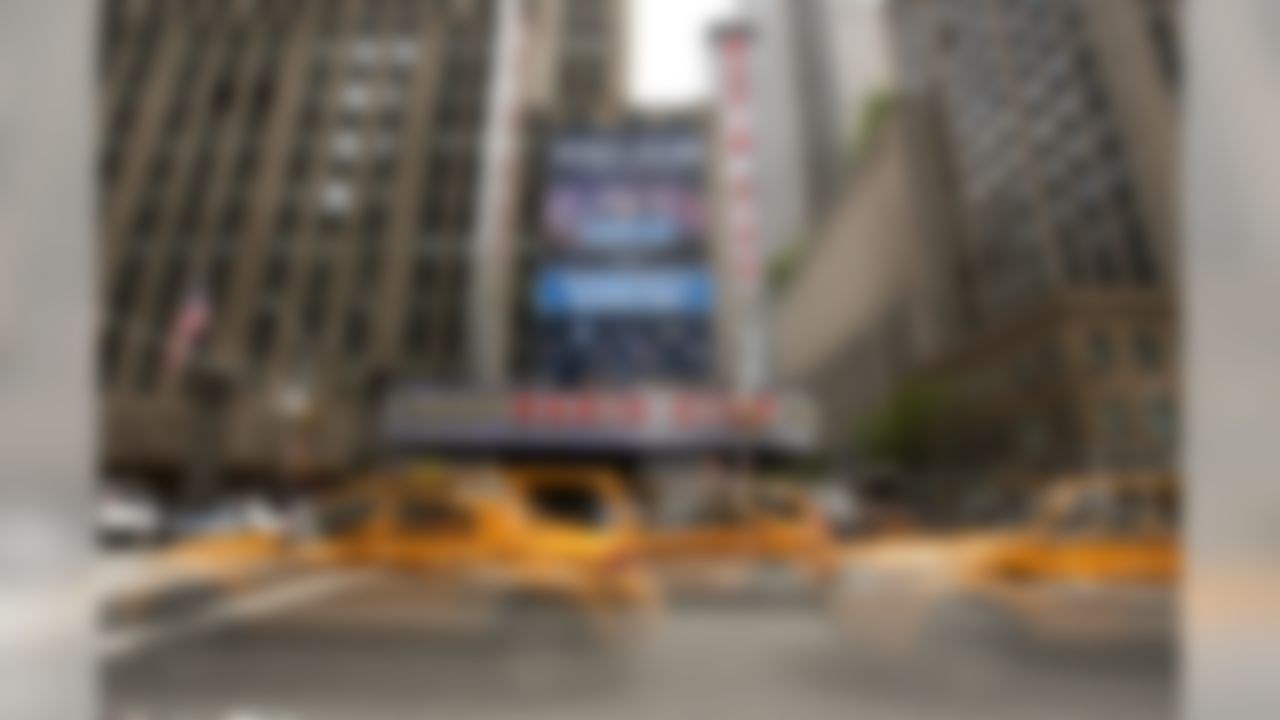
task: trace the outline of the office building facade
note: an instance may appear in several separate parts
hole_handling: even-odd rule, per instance
[[[744,0],[743,17],[752,30],[754,51],[752,71],[758,86],[753,102],[759,139],[759,160],[771,170],[762,180],[762,235],[767,255],[772,255],[817,233],[822,218],[835,202],[855,162],[853,155],[858,122],[866,106],[891,83],[891,68],[886,46],[884,16],[879,3],[862,0]]]
[[[900,0],[888,4],[897,83],[889,152],[878,152],[871,162],[898,164],[910,179],[897,185],[898,201],[859,205],[855,181],[845,211],[827,220],[836,244],[896,244],[895,253],[863,251],[861,258],[879,267],[901,255],[901,244],[922,249],[911,258],[916,270],[892,292],[864,293],[868,298],[897,298],[883,307],[862,307],[861,327],[792,366],[818,397],[840,397],[839,387],[878,377],[862,393],[826,413],[842,428],[832,442],[845,447],[902,384],[912,379],[938,380],[963,405],[950,442],[952,469],[1019,479],[1106,468],[1175,466],[1178,444],[1178,228],[1176,208],[1178,99],[1177,3],[1148,1]],[[793,315],[819,311],[820,292],[798,287],[785,298]],[[913,207],[911,224],[887,223],[884,208]],[[873,179],[870,192],[891,192]],[[881,168],[872,177],[899,172]]]
[[[274,473],[289,465],[319,473],[349,467],[368,451],[377,386],[388,378],[412,377],[447,386],[502,384],[512,368],[510,292],[522,231],[519,209],[527,117],[561,107],[577,112],[615,106],[622,96],[625,3],[599,0],[361,0],[190,2],[111,0],[103,5],[99,94],[100,118],[101,416],[105,464],[123,471],[177,474],[201,440],[190,376],[208,371],[220,378],[219,462],[231,473]],[[174,371],[171,352],[180,319],[195,305],[208,317],[188,365]]]

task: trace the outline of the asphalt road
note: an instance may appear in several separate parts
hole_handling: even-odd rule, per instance
[[[403,718],[626,718],[647,719],[742,718],[746,719],[857,718],[861,720],[974,719],[1052,720],[1173,718],[1175,714],[1173,663],[1165,653],[1086,657],[1035,652],[994,665],[982,658],[948,657],[946,668],[897,665],[871,658],[842,640],[820,612],[800,598],[682,603],[671,608],[664,622],[626,652],[515,651],[482,632],[443,635],[404,582],[376,579],[326,596],[172,637],[106,665],[105,698],[115,717],[136,720],[389,720]]]

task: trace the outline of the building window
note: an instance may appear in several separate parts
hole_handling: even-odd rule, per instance
[[[99,168],[100,177],[104,183],[108,184],[114,181],[119,172],[121,161],[121,153],[119,148],[114,142],[104,148],[99,158],[100,163]]]
[[[151,235],[157,227],[158,215],[156,208],[147,203],[139,208],[135,214],[132,231],[135,236],[142,237]]]
[[[238,181],[243,182],[248,182],[252,177],[256,169],[258,156],[255,148],[249,145],[242,147],[237,157],[235,169],[235,175]]]
[[[235,201],[229,204],[224,210],[220,225],[220,231],[224,234],[230,236],[239,233],[243,226],[245,213],[245,209],[242,202]]]
[[[1109,446],[1114,449],[1123,448],[1129,444],[1131,427],[1128,410],[1123,400],[1117,397],[1111,397],[1104,402],[1103,413],[1104,430]]]
[[[404,331],[404,347],[405,353],[411,356],[419,356],[423,354],[428,344],[429,328],[426,313],[415,306],[407,316]]]
[[[1178,37],[1173,20],[1167,12],[1154,8],[1150,13],[1149,20],[1149,27],[1158,64],[1165,77],[1167,83],[1175,89],[1179,86],[1181,78],[1181,61]]]
[[[144,349],[135,379],[137,389],[144,392],[154,389],[159,378],[160,352],[159,347],[152,343],[146,343]]]
[[[418,55],[418,43],[417,39],[409,35],[405,35],[394,41],[391,47],[390,52],[391,59],[394,64],[400,67],[408,67],[412,66],[416,63]]]
[[[249,344],[251,357],[254,363],[260,365],[268,358],[274,346],[276,335],[276,317],[270,310],[261,310],[254,319],[251,327]]]
[[[331,142],[331,155],[335,161],[345,166],[355,161],[360,153],[360,138],[358,132],[353,129],[347,128],[338,131],[333,136]]]
[[[342,107],[347,117],[353,118],[363,113],[368,107],[370,103],[370,90],[361,83],[355,82],[348,82],[343,88],[341,96]]]
[[[1160,342],[1153,332],[1146,330],[1138,330],[1134,336],[1134,352],[1139,366],[1148,371],[1157,371],[1163,368],[1165,359],[1163,349]]]
[[[267,116],[274,102],[275,90],[272,78],[263,74],[254,85],[252,104],[252,118],[256,123],[261,121]]]
[[[1144,233],[1135,208],[1131,205],[1126,205],[1122,207],[1121,222],[1121,231],[1123,235],[1124,244],[1127,249],[1135,281],[1140,285],[1147,286],[1154,284],[1157,280],[1157,272],[1148,240],[1148,236]]]
[[[366,287],[372,287],[377,280],[381,262],[381,251],[379,242],[373,238],[368,238],[361,256],[359,272],[361,282]]]
[[[268,258],[262,277],[262,286],[261,291],[264,296],[274,297],[283,291],[288,278],[289,263],[285,251],[273,249]]]
[[[321,201],[323,210],[326,216],[333,217],[343,217],[349,212],[352,202],[352,191],[349,183],[340,179],[329,179],[323,187]]]
[[[304,308],[304,326],[308,334],[313,337],[319,334],[324,325],[329,291],[329,268],[327,264],[319,264],[313,269]]]
[[[222,251],[213,258],[209,272],[209,290],[211,303],[216,307],[221,307],[224,299],[226,298],[228,289],[231,282],[232,272],[231,253]]]
[[[1087,343],[1089,364],[1092,369],[1097,372],[1104,372],[1110,369],[1113,358],[1113,349],[1109,335],[1102,330],[1095,330],[1089,334]]]
[[[137,253],[132,253],[123,259],[116,276],[111,295],[111,317],[107,320],[112,323],[122,322],[132,307],[138,293],[142,262]]]
[[[122,340],[122,330],[118,327],[113,326],[108,328],[101,342],[102,354],[99,366],[99,374],[100,383],[104,386],[109,385],[117,369],[123,345]]]
[[[299,215],[296,208],[288,205],[280,207],[276,220],[276,227],[278,232],[285,237],[289,236],[296,231],[299,221]]]
[[[366,314],[359,310],[353,310],[347,317],[344,333],[344,346],[348,357],[355,357],[362,354],[367,344],[368,338],[368,327]]]
[[[1168,396],[1162,394],[1151,398],[1148,403],[1147,413],[1148,431],[1152,439],[1158,446],[1166,448],[1173,447],[1176,441],[1176,419],[1173,404]]]
[[[379,205],[374,205],[366,208],[361,219],[363,233],[368,241],[375,242],[383,236],[387,227],[387,211],[385,206]]]

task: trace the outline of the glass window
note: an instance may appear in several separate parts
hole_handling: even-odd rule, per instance
[[[350,184],[346,180],[334,179],[329,179],[323,187],[321,200],[324,213],[331,217],[345,216],[350,210],[352,202],[352,192]]]
[[[418,44],[417,39],[409,35],[405,35],[394,41],[391,47],[390,53],[393,63],[399,66],[406,67],[413,65],[416,61],[418,56]]]
[[[349,356],[356,356],[364,351],[368,338],[368,326],[366,314],[358,310],[352,312],[348,315],[346,323],[344,343],[346,351]]]
[[[1128,409],[1122,399],[1114,397],[1105,401],[1103,411],[1104,431],[1108,440],[1113,447],[1126,445],[1130,438],[1131,423]]]
[[[405,352],[411,355],[419,355],[426,349],[429,329],[426,314],[419,308],[413,308],[407,317],[404,332]]]
[[[228,235],[232,235],[237,233],[242,229],[245,213],[245,209],[242,202],[234,202],[225,207],[221,222],[221,232]]]
[[[1110,337],[1105,331],[1095,330],[1088,335],[1088,350],[1090,366],[1096,371],[1104,371],[1109,369],[1112,362],[1113,351]]]
[[[274,345],[276,334],[276,317],[271,311],[262,311],[255,318],[251,326],[250,351],[254,363],[261,363],[269,356]]]
[[[357,114],[362,112],[370,105],[370,94],[368,89],[363,83],[353,82],[349,82],[344,86],[341,97],[342,106],[345,111],[350,114]]]
[[[1161,369],[1164,364],[1164,355],[1163,348],[1159,340],[1153,332],[1148,330],[1138,330],[1134,336],[1134,350],[1137,361],[1142,368],[1153,371]]]
[[[1151,437],[1156,443],[1164,447],[1171,447],[1176,441],[1176,423],[1175,410],[1169,396],[1161,394],[1151,398],[1148,402],[1147,413],[1148,430]]]

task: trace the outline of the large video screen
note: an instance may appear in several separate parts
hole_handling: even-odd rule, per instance
[[[652,129],[618,128],[565,132],[553,139],[548,152],[546,193],[542,209],[544,229],[551,243],[560,248],[628,252],[644,252],[699,242],[706,234],[707,213],[704,198],[705,145],[701,132],[691,127]]]

